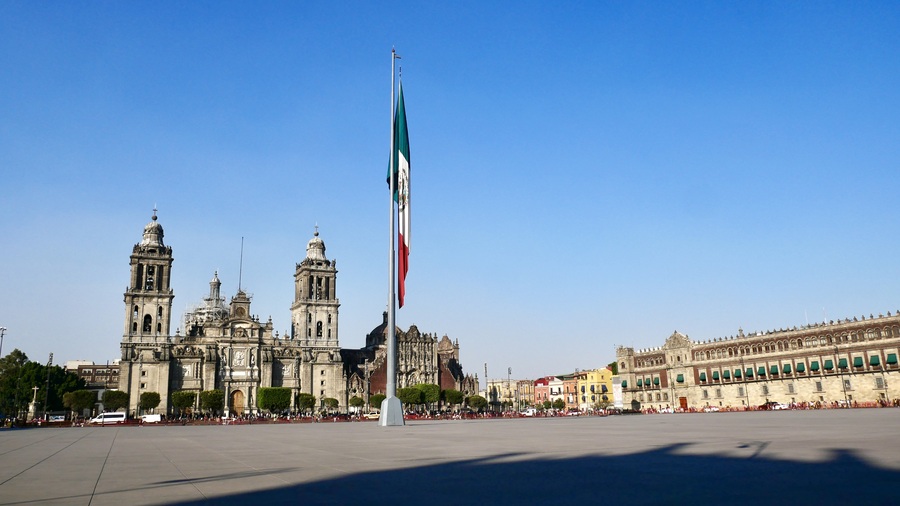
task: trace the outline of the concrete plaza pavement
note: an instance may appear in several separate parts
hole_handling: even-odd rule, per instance
[[[413,421],[402,427],[379,427],[375,422],[264,425],[48,428],[0,430],[0,504],[130,505],[143,504],[573,504],[585,501],[642,504],[820,504],[825,503],[900,504],[900,409],[845,410],[719,413],[451,421]]]

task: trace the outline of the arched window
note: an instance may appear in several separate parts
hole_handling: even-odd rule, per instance
[[[152,317],[149,315],[145,315],[144,319],[143,320],[143,331],[146,332],[150,332],[152,329]]]
[[[323,322],[319,321],[316,326],[317,330],[317,337],[321,337],[322,335],[322,323]]]
[[[158,310],[157,315],[158,313],[158,317],[162,317],[163,315],[163,311],[162,307],[159,307]]]
[[[158,333],[162,331],[161,328],[161,323],[157,323],[157,329],[156,329]]]
[[[137,305],[136,304],[133,308],[133,316],[135,319],[138,318],[139,314],[139,309]]]

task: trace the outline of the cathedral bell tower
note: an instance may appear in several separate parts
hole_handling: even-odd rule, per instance
[[[295,276],[295,299],[291,308],[292,316],[292,337],[300,341],[301,346],[332,348],[339,348],[338,331],[338,314],[339,302],[336,296],[336,276],[337,272],[334,261],[329,261],[325,256],[325,246],[317,230],[307,246],[307,256],[302,262],[296,265]]]
[[[171,247],[165,247],[163,240],[164,233],[162,226],[157,221],[155,208],[152,220],[144,229],[143,237],[140,243],[134,245],[130,261],[131,272],[130,283],[124,294],[125,312],[123,342],[166,342],[170,333],[171,312],[174,295],[170,286],[171,268],[173,260]]]
[[[301,358],[299,374],[300,392],[314,395],[321,405],[328,398],[336,399],[341,410],[347,410],[347,379],[344,374],[338,335],[338,318],[339,302],[336,296],[336,261],[326,259],[324,243],[316,230],[313,238],[308,242],[306,258],[295,266],[295,299],[291,307],[292,321],[292,338],[299,343]]]

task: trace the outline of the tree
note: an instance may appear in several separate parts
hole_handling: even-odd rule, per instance
[[[365,405],[365,401],[361,398],[357,396],[353,396],[348,401],[350,406],[356,408],[356,411],[359,412],[360,408],[364,406]]]
[[[452,389],[448,389],[443,391],[443,396],[445,401],[452,406],[460,405],[464,400],[464,394],[458,390]]]
[[[290,406],[292,392],[290,388],[284,387],[262,387],[258,389],[257,398],[257,407],[267,410],[271,413],[281,412],[287,410]]]
[[[26,354],[15,348],[11,353],[0,359],[0,416],[16,416],[27,409],[28,403],[32,400],[33,394],[31,388],[36,385],[22,380],[22,373],[24,366],[29,363]]]
[[[549,410],[552,406],[552,402],[549,400],[545,400],[544,402],[543,400],[542,406],[544,410]]]
[[[472,409],[476,411],[481,412],[488,406],[488,401],[483,397],[479,395],[474,395],[467,398],[466,401],[467,405]]]
[[[613,375],[618,375],[618,363],[614,361],[607,365],[607,368],[611,371]]]
[[[172,401],[172,405],[179,410],[179,413],[183,415],[185,411],[194,406],[196,396],[197,398],[196,392],[183,390],[181,391],[176,391],[171,394]]]
[[[24,411],[29,403],[34,397],[33,387],[38,387],[37,396],[37,410],[59,411],[64,409],[63,394],[84,389],[86,385],[83,379],[59,366],[48,366],[36,362],[28,361],[25,354],[16,349],[0,361],[0,412],[11,415]]]
[[[221,390],[209,390],[200,392],[200,409],[214,415],[219,413],[224,407],[224,392]]]
[[[387,397],[383,394],[374,394],[370,396],[370,406],[375,408],[380,409],[383,402]]]
[[[440,401],[441,390],[439,385],[425,383],[427,384],[419,384],[414,387],[421,391],[421,401],[429,405],[429,409],[433,408],[434,404]]]
[[[402,403],[407,406],[410,407],[418,405],[422,403],[423,395],[421,390],[415,387],[400,388],[397,393],[397,396]]]
[[[83,415],[85,410],[93,408],[97,400],[97,396],[95,391],[87,390],[77,390],[79,391],[68,392],[63,395],[63,405],[73,412],[73,417]]]
[[[558,411],[565,409],[565,401],[561,398],[556,398],[552,403],[552,408]]]
[[[298,404],[298,408],[305,413],[309,413],[316,405],[316,398],[312,394],[304,393],[300,393],[297,400]]]
[[[334,398],[327,397],[323,399],[323,404],[329,411],[333,411],[335,409],[339,406],[339,402],[338,400]]]
[[[129,397],[127,392],[116,390],[107,390],[103,392],[101,399],[105,411],[116,411],[128,407]]]
[[[161,401],[160,394],[156,392],[143,392],[140,396],[139,404],[141,409],[147,411],[153,410],[158,407]]]

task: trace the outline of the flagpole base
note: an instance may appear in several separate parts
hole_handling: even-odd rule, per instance
[[[405,425],[404,421],[401,401],[397,397],[393,396],[384,399],[381,405],[381,411],[378,424],[381,426],[401,426]]]

